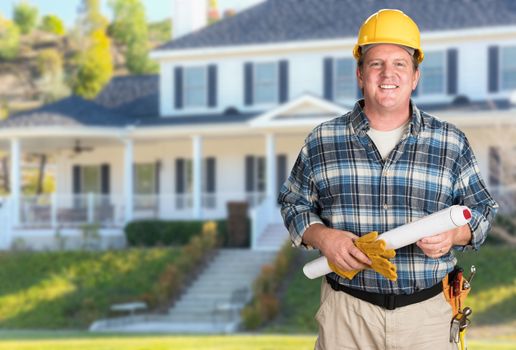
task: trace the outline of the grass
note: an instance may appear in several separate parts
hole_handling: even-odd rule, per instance
[[[90,252],[46,252],[0,253],[0,328],[86,328],[95,319],[106,316],[107,311],[112,303],[144,298],[167,265],[177,259],[180,254],[178,249],[154,248],[156,249],[132,249],[124,251]]]
[[[79,350],[168,350],[172,349],[191,350],[303,350],[313,349],[316,335],[242,335],[220,336],[172,336],[152,335],[144,336],[83,333],[77,332],[0,332],[0,350],[66,350],[70,349]],[[516,343],[509,341],[498,341],[494,342],[482,341],[470,341],[468,350],[516,350]]]
[[[492,326],[514,325],[516,330],[516,277],[515,273],[516,249],[499,245],[487,244],[477,252],[470,252],[458,253],[459,264],[467,271],[464,275],[469,276],[469,268],[473,263],[477,269],[477,273],[472,283],[472,291],[466,302],[473,310],[472,320],[473,327]],[[303,274],[301,268],[296,268],[292,273],[292,278],[286,290],[280,307],[281,313],[277,320],[266,328],[267,331],[290,333],[317,332],[317,326],[314,316],[319,306],[320,280],[309,280]],[[315,258],[318,253],[311,252],[302,254],[297,266],[301,266],[305,262]]]

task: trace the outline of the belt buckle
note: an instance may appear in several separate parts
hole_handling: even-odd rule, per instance
[[[392,310],[396,309],[396,295],[394,294],[386,294],[385,297],[384,301],[384,305],[387,310]]]

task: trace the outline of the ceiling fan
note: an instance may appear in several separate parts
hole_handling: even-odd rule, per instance
[[[86,146],[82,145],[81,144],[80,140],[76,139],[74,144],[72,148],[73,153],[72,156],[80,154],[84,152],[88,152],[93,151],[93,147]]]

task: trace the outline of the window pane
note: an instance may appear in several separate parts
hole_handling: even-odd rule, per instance
[[[502,67],[501,71],[502,81],[502,90],[511,90],[516,89],[516,47],[507,47],[502,49],[501,61]]]
[[[277,101],[278,92],[278,88],[277,73],[276,71],[277,67],[275,63],[258,63],[254,65],[255,69],[254,80],[254,100],[256,104],[265,103],[273,103]]]
[[[155,164],[151,163],[147,164],[135,164],[135,194],[154,194],[156,186],[155,185]]]
[[[201,107],[206,106],[207,85],[206,82],[206,71],[205,67],[189,67],[184,70],[185,79],[184,81],[185,107]]]
[[[425,54],[424,64],[421,65],[421,90],[422,94],[444,93],[444,52],[430,52]]]
[[[263,192],[265,191],[266,183],[266,162],[265,157],[257,157],[257,168],[256,166],[257,172],[257,191],[259,192]]]
[[[82,193],[101,193],[100,166],[81,166],[82,172]]]
[[[354,98],[356,95],[355,74],[354,76],[355,69],[355,65],[354,60],[346,58],[348,59],[340,59],[336,60],[335,75],[335,96],[337,100],[341,99],[350,98]]]
[[[184,178],[186,182],[185,185],[185,189],[186,193],[192,193],[193,191],[193,164],[191,159],[187,159],[185,163],[185,174]]]

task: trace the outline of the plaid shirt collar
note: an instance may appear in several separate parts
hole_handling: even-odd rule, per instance
[[[368,119],[363,110],[364,102],[364,98],[356,102],[350,116],[351,122],[352,132],[358,136],[363,136],[369,131],[370,127]],[[423,119],[421,113],[411,99],[410,104],[410,108],[412,112],[412,116],[410,124],[408,129],[410,133],[414,136],[418,135],[422,127],[423,123]]]

